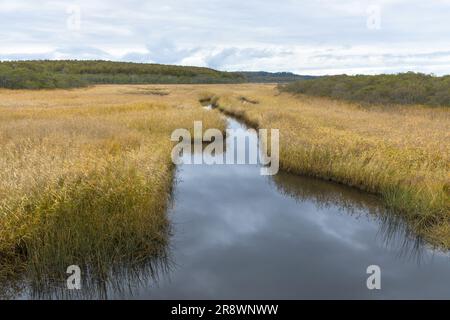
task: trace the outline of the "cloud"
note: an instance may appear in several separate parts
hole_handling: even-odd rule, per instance
[[[104,0],[39,1],[27,0],[0,0],[0,59],[58,58],[103,59],[176,64],[191,64],[227,70],[244,70],[292,71],[315,74],[342,72],[396,72],[411,68],[415,71],[431,70],[439,74],[450,73],[447,51],[450,52],[448,13],[450,9],[450,1],[434,0],[427,1],[411,0],[288,0],[284,1],[198,0],[193,1],[169,0],[153,0],[149,2],[130,0],[115,2]],[[67,10],[75,5],[79,8],[80,28],[73,30],[68,27],[70,19],[75,19],[77,10]],[[379,19],[379,28],[370,28],[369,18]],[[379,15],[371,16],[370,5],[379,8]]]
[[[205,64],[210,67],[219,69],[232,68],[232,66],[238,66],[246,63],[250,61],[258,61],[265,58],[270,58],[275,56],[276,52],[268,49],[248,48],[241,48],[231,47],[222,49],[205,57]]]
[[[68,59],[91,60],[95,59],[110,60],[114,60],[114,57],[106,52],[101,50],[97,48],[86,46],[67,46],[65,47],[57,48],[53,50],[45,52],[33,53],[24,53],[0,54],[0,60],[25,60],[48,59]]]
[[[161,63],[165,63],[169,64],[178,63],[185,58],[190,56],[200,49],[198,48],[181,48],[177,47],[174,43],[166,39],[162,39],[151,42],[147,45],[148,55],[153,61]]]

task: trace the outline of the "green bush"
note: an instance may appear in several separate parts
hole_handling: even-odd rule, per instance
[[[0,87],[14,89],[41,89],[64,88],[81,87],[93,84],[121,84],[180,83],[228,83],[245,82],[245,77],[236,73],[222,72],[207,68],[152,64],[102,61],[90,61],[60,60],[54,61],[45,60],[41,61],[18,61],[0,62]]]
[[[450,106],[450,76],[446,76],[440,77],[418,73],[410,72],[392,75],[377,75],[373,76],[365,75],[350,76],[346,75],[328,76],[320,77],[308,80],[303,80],[280,86],[280,90],[293,93],[334,98],[373,104],[421,104],[433,106]]]

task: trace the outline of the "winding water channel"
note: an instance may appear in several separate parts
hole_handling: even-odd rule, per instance
[[[393,220],[376,197],[345,186],[280,172],[275,176],[261,176],[259,165],[178,165],[173,203],[169,213],[172,229],[168,260],[141,271],[137,281],[132,281],[127,277],[117,277],[115,286],[104,286],[100,295],[104,298],[163,299],[308,299],[312,298],[367,299],[450,298],[450,255],[430,248],[405,230],[401,222]],[[366,270],[371,264],[381,267],[381,290],[368,290],[366,283],[368,276]],[[243,124],[228,118],[228,128],[246,129]],[[79,293],[85,297],[87,288]],[[257,135],[251,135],[250,139],[257,140]],[[236,152],[231,147],[226,152]]]
[[[141,299],[248,299],[363,298],[375,299],[396,298],[450,298],[450,255],[430,249],[418,239],[408,235],[400,222],[391,220],[389,215],[383,214],[383,207],[376,197],[344,186],[313,179],[296,176],[280,172],[275,177],[261,176],[258,165],[182,165],[178,168],[174,204],[169,214],[174,228],[171,243],[169,270],[160,276],[157,282],[139,286],[130,297]],[[381,269],[381,290],[368,290],[366,284],[367,276],[366,270],[369,265],[378,265]],[[228,127],[246,129],[244,125],[228,117]],[[112,293],[110,297],[123,298],[124,294],[118,295]],[[227,152],[235,152],[228,147]]]

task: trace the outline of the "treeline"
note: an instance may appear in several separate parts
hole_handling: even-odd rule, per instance
[[[274,72],[276,73],[262,71],[254,72],[243,71],[238,73],[245,77],[248,82],[259,83],[278,83],[291,82],[301,80],[306,80],[310,79],[315,78],[314,76],[302,75],[298,75],[293,73],[287,72]]]
[[[236,73],[222,72],[207,68],[140,63],[101,61],[51,60],[40,60],[38,61],[14,61],[0,62],[0,87],[14,89],[40,89],[81,87],[93,84],[148,84],[161,83],[165,84],[176,83],[237,83],[246,81],[245,77]]]
[[[418,73],[410,72],[391,75],[377,75],[373,76],[363,75],[351,76],[343,75],[319,77],[308,81],[299,81],[280,86],[280,90],[293,93],[303,94],[347,100],[372,104],[420,104],[434,106],[450,106],[450,76],[446,76],[440,77]]]

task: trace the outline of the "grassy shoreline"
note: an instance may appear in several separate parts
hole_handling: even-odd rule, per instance
[[[178,128],[192,129],[195,120],[202,120],[205,127],[224,129],[225,124],[218,114],[205,111],[198,102],[198,92],[191,92],[188,88],[168,89],[166,95],[148,95],[148,91],[136,87],[103,86],[87,89],[32,92],[1,90],[0,123],[0,146],[3,152],[0,156],[0,278],[7,279],[26,272],[34,281],[41,283],[66,277],[65,270],[70,265],[78,265],[98,279],[105,277],[115,268],[122,265],[140,265],[150,258],[164,255],[169,235],[169,223],[166,213],[171,194],[175,168],[171,158],[173,143],[170,139],[171,132]]]
[[[450,216],[449,137],[445,130],[450,122],[450,116],[447,109],[408,106],[404,108],[400,106],[396,109],[372,106],[368,109],[355,104],[334,101],[329,99],[303,96],[295,97],[289,94],[277,92],[274,88],[263,90],[257,87],[247,86],[232,94],[223,91],[215,93],[220,97],[219,108],[225,113],[241,119],[250,126],[256,128],[280,128],[280,168],[288,172],[334,181],[379,195],[387,207],[404,219],[413,231],[431,244],[446,249],[450,248]],[[242,101],[242,96],[246,96],[250,100],[258,100],[258,104],[250,104]]]

